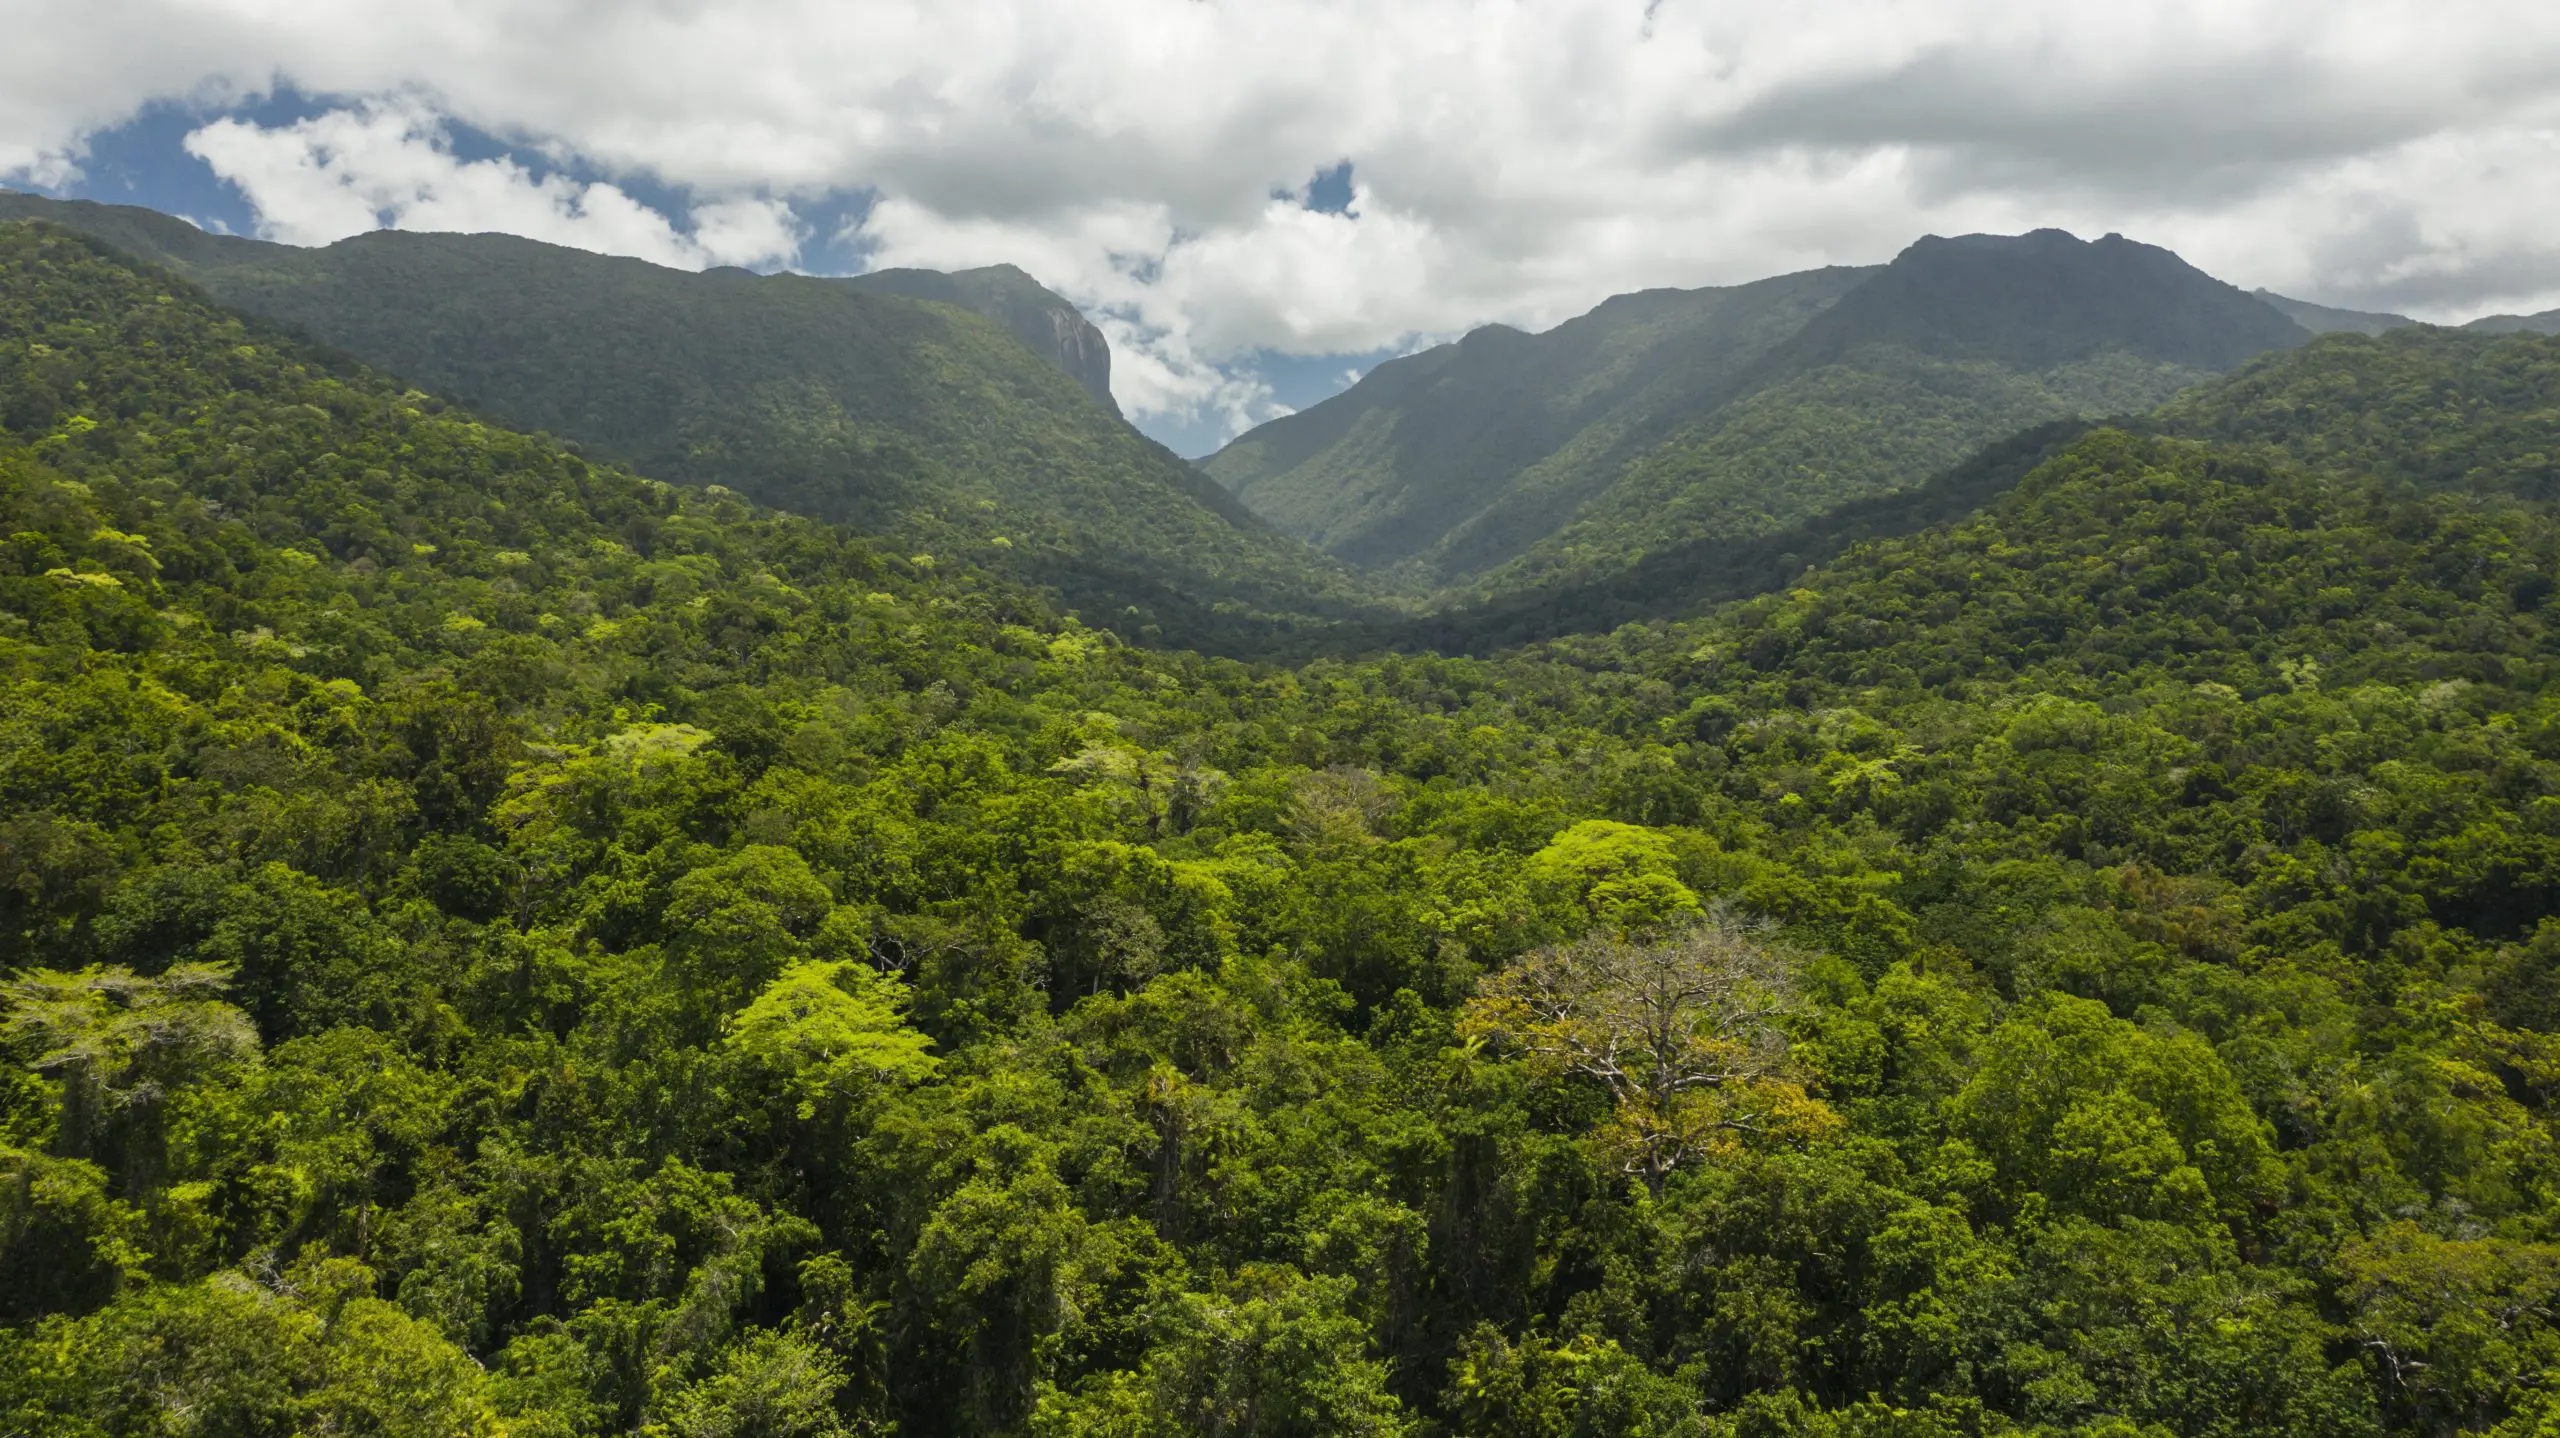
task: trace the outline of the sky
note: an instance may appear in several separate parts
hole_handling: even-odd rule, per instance
[[[690,268],[724,264],[826,273],[1015,262],[1087,310],[1113,341],[1115,397],[1140,426],[1188,454],[1335,391],[1378,361],[1494,321],[1542,329],[1629,289],[1733,283],[1825,264],[1882,262],[1919,235],[2057,227],[2163,243],[2225,280],[2329,303],[2443,320],[2560,307],[2560,7],[2547,0],[2123,0],[2107,5],[1989,0],[827,0],[0,0],[14,61],[0,95],[0,186],[150,205],[232,232],[315,245],[374,227],[503,231]]]

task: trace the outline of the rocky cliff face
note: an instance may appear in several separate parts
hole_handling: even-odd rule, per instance
[[[1107,410],[1118,413],[1110,388],[1110,354],[1105,336],[1075,306],[1011,264],[948,273],[921,269],[888,269],[853,278],[847,282],[860,289],[946,303],[976,312],[1004,325],[1028,347],[1070,375]]]

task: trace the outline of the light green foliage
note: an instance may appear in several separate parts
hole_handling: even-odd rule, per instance
[[[784,1074],[801,1099],[801,1117],[809,1117],[824,1098],[866,1078],[916,1081],[932,1074],[931,1040],[903,1024],[905,990],[898,982],[851,961],[809,961],[792,964],[731,1021],[729,1043],[741,1053]]]
[[[76,1149],[87,1149],[101,1130],[129,1109],[157,1105],[173,1090],[254,1058],[258,1037],[243,1014],[218,998],[229,987],[230,971],[210,964],[183,964],[148,979],[120,966],[92,967],[73,974],[37,969],[11,978],[0,992],[0,1034],[35,1071],[57,1075],[63,1086],[66,1128],[59,1136]]]
[[[393,1438],[497,1438],[507,1431],[489,1401],[487,1381],[477,1363],[392,1305],[365,1294],[372,1276],[349,1260],[297,1264],[282,1284],[272,1288],[229,1274],[199,1284],[142,1289],[77,1322],[54,1320],[36,1332],[14,1386],[22,1402],[50,1389],[49,1409],[92,1426],[39,1430],[227,1438],[237,1434],[364,1433]]]
[[[1692,1398],[1677,1381],[1664,1378],[1611,1340],[1584,1333],[1560,1343],[1535,1334],[1515,1343],[1488,1325],[1471,1333],[1452,1369],[1451,1400],[1462,1431],[1491,1438],[1666,1438],[1707,1431]]]
[[[2343,1295],[2352,1308],[2351,1331],[2374,1352],[2391,1381],[2388,1390],[2397,1411],[2419,1427],[2477,1426],[2498,1416],[2522,1385],[2536,1381],[2560,1363],[2560,1336],[2530,1317],[2548,1312],[2560,1294],[2560,1247],[2492,1238],[2448,1239],[2403,1220],[2342,1251]]]
[[[845,1432],[833,1405],[844,1379],[833,1357],[797,1334],[761,1333],[730,1350],[715,1373],[676,1392],[665,1404],[664,1427],[682,1438],[813,1438]]]
[[[0,227],[0,976],[10,1004],[0,1088],[0,1428],[33,1433],[1417,1433],[1834,1435],[2519,1433],[2550,1420],[2560,1065],[2560,719],[2549,613],[2560,526],[2517,487],[2525,424],[2463,367],[2523,338],[2412,346],[2395,360],[2479,396],[2426,441],[2461,484],[2301,471],[2338,413],[2257,408],[2263,449],[2101,431],[2072,439],[1979,516],[1862,542],[1754,600],[1477,660],[1413,654],[1260,666],[1126,644],[965,563],[627,474],[317,355],[59,233]],[[1765,957],[1715,1023],[1673,1002],[1665,1054],[1738,1057],[1677,1163],[1630,1166],[1627,1094],[1470,1021],[1571,955],[1655,959],[1701,913]],[[2332,362],[2317,344],[2232,382],[2277,393]]]
[[[2272,1198],[2271,1152],[2264,1128],[2215,1052],[2193,1034],[2154,1035],[2109,1014],[2102,1004],[2055,994],[2021,1009],[1985,1039],[1973,1076],[1948,1105],[1952,1129],[1988,1159],[2014,1199],[2021,1179],[2034,1174],[2048,1204],[2065,1211],[2175,1221],[2238,1220],[2252,1203]]]
[[[1702,913],[1698,895],[1679,880],[1672,837],[1659,831],[1608,820],[1583,820],[1562,832],[1528,860],[1524,870],[1530,881],[1562,902],[1620,929],[1632,931],[1656,927]]]

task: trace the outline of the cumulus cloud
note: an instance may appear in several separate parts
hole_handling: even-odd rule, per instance
[[[334,111],[290,125],[265,127],[233,119],[220,119],[188,134],[183,146],[243,192],[257,211],[264,236],[292,244],[319,245],[377,228],[477,232],[494,231],[684,268],[787,262],[798,254],[800,229],[787,204],[741,197],[695,207],[692,234],[680,233],[668,217],[607,182],[581,182],[557,171],[539,176],[510,157],[468,160],[455,156],[443,124],[415,103],[395,102]]]
[[[682,0],[420,0],[393,8],[272,0],[0,0],[21,63],[0,95],[0,170],[63,172],[89,134],[158,97],[221,103],[277,85],[356,99],[305,128],[212,127],[200,138],[281,235],[374,220],[506,228],[688,263],[785,249],[782,201],[876,194],[853,240],[883,263],[1017,262],[1099,314],[1122,351],[1115,380],[1130,411],[1247,418],[1270,406],[1239,356],[1368,352],[1494,320],[1543,326],[1632,287],[1733,282],[1822,263],[1881,261],[1919,234],[2057,226],[2163,242],[2233,282],[2440,317],[2560,304],[2560,249],[2547,239],[2547,195],[2560,175],[2560,9],[2543,0],[2139,0],[2131,5],[2019,7],[2011,0],[1085,0]],[[676,222],[646,213],[625,190],[452,155],[434,129],[442,117],[608,176],[702,198]],[[1310,180],[1349,161],[1355,202],[1340,214],[1301,203]]]
[[[1215,416],[1230,433],[1283,413],[1266,385],[1227,362],[1261,347],[1316,353],[1366,351],[1441,318],[1430,306],[1435,239],[1429,227],[1408,215],[1364,204],[1356,190],[1353,208],[1361,217],[1309,210],[1294,196],[1267,198],[1243,225],[1185,234],[1174,209],[1163,203],[1087,204],[1033,219],[953,218],[909,199],[878,202],[851,235],[879,266],[961,267],[1009,261],[1065,290],[1095,317],[1115,346],[1115,396],[1134,415]],[[1380,313],[1402,308],[1421,322],[1391,319],[1381,328]]]

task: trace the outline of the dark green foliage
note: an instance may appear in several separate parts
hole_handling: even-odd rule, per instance
[[[2412,326],[2418,323],[2400,314],[2352,311],[2289,298],[2261,288],[2252,294],[2315,335],[2344,331],[2372,335]]]
[[[168,264],[223,303],[283,324],[514,427],[550,432],[663,480],[729,487],[765,504],[859,525],[905,553],[997,567],[1051,589],[1098,624],[1196,641],[1220,624],[1338,609],[1358,598],[1346,576],[1264,525],[1188,465],[1143,437],[1008,332],[1005,322],[1057,324],[1060,302],[1022,276],[975,270],[920,300],[913,284],[851,282],[727,269],[696,275],[500,235],[370,233],[318,250],[210,236],[148,211],[0,195],[0,220],[25,216],[76,226]],[[981,300],[1002,322],[939,301]],[[12,427],[41,426],[39,416],[10,413]]]
[[[2416,326],[2380,336],[2336,335],[2278,361],[2267,361],[2164,407],[2155,422],[2169,432],[2213,441],[2271,446],[2310,466],[2339,474],[2384,477],[2426,487],[2468,487],[2546,499],[2560,497],[2560,345],[2531,333],[2499,336]]]
[[[2074,438],[1974,518],[1911,531],[1885,511],[1782,593],[1478,660],[1424,655],[1258,666],[1127,646],[987,574],[900,558],[819,523],[632,476],[302,348],[59,230],[0,226],[0,1345],[0,1427],[39,1434],[788,1434],[2211,1435],[2535,1432],[2560,1374],[2560,713],[2548,603],[2560,526],[2514,479],[2524,425],[2495,388],[2423,447],[2457,484],[2356,476],[2327,411],[2262,409],[2245,447],[2103,430]],[[1720,901],[1792,976],[1759,1053],[1797,1100],[1781,1122],[1728,1128],[1653,1185],[1628,1169],[1611,1085],[1484,1035],[1481,978],[1551,944]],[[2470,394],[2477,341],[2397,352],[2411,382]],[[2234,395],[2312,384],[2331,358],[2319,345],[2235,381]]]
[[[999,265],[953,273],[914,269],[877,270],[843,281],[856,289],[953,305],[996,320],[1032,350],[1070,375],[1104,408],[1118,413],[1110,388],[1110,356],[1106,338],[1076,308],[1013,265]]]
[[[1617,467],[1702,409],[1712,408],[1741,369],[1870,274],[1865,269],[1833,268],[1725,289],[1649,291],[1620,297],[1536,337],[1500,325],[1481,329],[1459,342],[1382,364],[1345,393],[1308,410],[1261,426],[1202,463],[1204,471],[1276,523],[1350,562],[1376,569],[1419,562],[1429,578],[1449,566],[1438,550],[1505,498],[1552,521],[1589,498]]]
[[[1864,540],[1900,535],[1970,516],[2094,426],[2087,421],[2067,420],[2041,425],[1987,446],[1963,462],[1910,489],[1846,503],[1777,531],[1738,539],[1705,538],[1647,554],[1623,573],[1583,583],[1546,586],[1401,622],[1365,626],[1345,625],[1309,640],[1347,653],[1382,648],[1481,653],[1539,639],[1614,628],[1621,624],[1774,591]]]
[[[2043,230],[2026,237],[1926,238],[1878,270],[1823,270],[1730,289],[1625,295],[1542,336],[1496,328],[1380,368],[1340,397],[1247,434],[1203,466],[1267,517],[1335,554],[1415,583],[1508,599],[1630,584],[1650,590],[1666,556],[1750,542],[1845,504],[1903,488],[2006,434],[2063,418],[2140,413],[2206,376],[2308,338],[2307,331],[2261,301],[2197,272],[2168,252],[2111,236],[2091,244]]]

